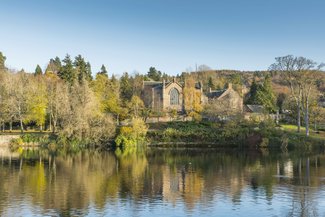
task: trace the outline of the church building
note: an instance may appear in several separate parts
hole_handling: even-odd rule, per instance
[[[174,78],[173,81],[150,81],[143,81],[143,89],[142,98],[146,107],[151,109],[157,112],[162,111],[166,111],[175,110],[179,112],[184,111],[183,90],[184,85],[176,81]],[[195,89],[197,91],[203,94],[202,91],[202,87],[200,83],[197,83]]]
[[[183,92],[184,84],[176,81],[176,78],[171,81],[143,81],[142,99],[146,107],[151,109],[153,111],[159,112],[166,111],[175,110],[179,112],[184,112],[184,107]],[[204,94],[201,82],[195,83],[195,89],[201,96],[201,103],[203,104],[212,102],[218,100],[222,100],[226,102],[231,109],[235,108],[242,112],[243,106],[243,98],[233,89],[231,84],[229,84],[227,89],[215,91],[210,91],[206,95]]]

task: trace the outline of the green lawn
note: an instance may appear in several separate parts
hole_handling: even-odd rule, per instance
[[[26,131],[25,129],[24,134],[38,134],[40,135],[44,134],[48,134],[52,132],[49,131],[44,131],[40,132],[39,130],[30,130]],[[19,130],[12,130],[11,132],[8,130],[4,131],[5,132],[1,131],[0,130],[0,135],[16,135],[21,134],[21,131]]]
[[[319,131],[318,133],[314,132],[314,131],[311,127],[310,130],[310,137],[317,138],[317,139],[321,139],[325,140],[325,132],[323,131]],[[297,131],[297,127],[296,125],[292,125],[284,124],[280,126],[286,131],[292,132],[296,132],[298,134],[296,131]],[[305,135],[305,129],[306,131],[305,127],[301,127],[301,130],[300,135]]]

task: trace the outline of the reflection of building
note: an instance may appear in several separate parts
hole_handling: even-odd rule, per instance
[[[164,166],[162,170],[163,174],[163,179],[162,194],[165,200],[174,204],[175,204],[179,198],[182,198],[186,204],[188,208],[193,208],[195,203],[202,197],[202,193],[204,188],[204,179],[197,173],[192,171],[191,168],[185,168],[185,167],[180,170],[173,172],[169,166]]]

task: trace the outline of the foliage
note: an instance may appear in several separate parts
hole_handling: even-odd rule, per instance
[[[131,98],[133,94],[132,86],[130,78],[128,73],[126,72],[121,76],[120,81],[120,87],[121,99],[122,97],[123,101],[127,101],[131,100]]]
[[[255,79],[254,79],[250,89],[249,95],[249,99],[247,101],[248,104],[263,105],[265,109],[269,112],[274,112],[276,111],[275,102],[276,104],[276,99],[271,86],[271,79],[269,76],[265,77],[264,82],[261,84],[256,83]]]
[[[160,81],[161,79],[162,73],[159,71],[154,67],[150,67],[148,72],[147,73],[147,77],[155,81]]]
[[[49,64],[48,63],[47,67],[45,71],[45,74],[51,73],[54,74],[58,74],[60,70],[62,65],[61,62],[60,58],[58,57],[53,58],[55,59],[50,59]]]
[[[200,113],[202,112],[203,108],[201,102],[201,91],[197,90],[195,87],[195,81],[192,77],[188,77],[185,81],[185,86],[183,90],[183,95],[184,107],[187,114],[192,117],[196,120],[201,120],[201,116]]]
[[[69,83],[69,84],[73,84],[76,81],[77,77],[77,72],[75,68],[73,67],[73,63],[71,59],[70,55],[67,54],[65,58],[64,58],[62,62],[64,63],[60,69],[59,73],[58,71],[58,76],[63,80]]]
[[[75,57],[74,66],[78,76],[78,80],[80,83],[86,80],[89,82],[92,80],[91,69],[90,63],[85,61],[83,57],[80,55],[79,55]]]
[[[104,64],[101,66],[101,68],[100,72],[97,73],[100,74],[101,74],[107,77],[108,77],[108,73],[106,68]]]
[[[35,76],[37,76],[44,74],[43,73],[41,68],[38,64],[35,70],[35,74],[34,72]]]
[[[142,117],[142,112],[144,109],[144,104],[140,97],[135,95],[133,95],[130,102],[128,104],[129,110],[132,114],[132,117],[139,117],[141,115]]]
[[[115,140],[117,146],[122,146],[126,147],[139,144],[139,143],[144,142],[148,129],[148,128],[143,120],[139,118],[133,118],[130,126],[124,126],[120,128],[119,133]]]
[[[2,54],[4,53],[0,52],[0,71],[5,70],[6,69],[5,65],[6,57]]]

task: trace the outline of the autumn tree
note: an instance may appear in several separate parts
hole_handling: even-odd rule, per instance
[[[187,114],[197,120],[199,120],[201,119],[201,115],[200,114],[203,108],[202,109],[201,98],[201,91],[196,89],[195,86],[195,81],[192,77],[188,76],[185,80],[185,85],[183,91],[183,93],[184,107]]]
[[[144,108],[144,104],[140,97],[136,95],[133,95],[129,103],[128,104],[129,111],[132,113],[132,117],[139,117],[141,114]]]
[[[110,115],[102,113],[100,109],[99,103],[93,92],[89,86],[87,81],[85,79],[81,84],[75,83],[70,87],[69,96],[69,109],[67,115],[60,121],[63,127],[59,134],[65,137],[71,138],[75,138],[81,141],[90,141],[94,143],[100,143],[107,140],[109,138],[115,133],[115,125]]]
[[[30,77],[29,82],[27,94],[26,107],[26,116],[25,120],[24,120],[26,124],[33,121],[37,124],[36,125],[40,127],[40,131],[42,131],[45,124],[46,118],[46,112],[48,104],[47,93],[46,84],[43,78],[38,76],[34,78]]]
[[[18,120],[20,124],[21,133],[22,132],[24,132],[24,128],[23,124],[27,115],[27,107],[28,93],[29,85],[30,81],[27,74],[23,72],[19,72],[21,73],[13,74],[8,74],[4,83],[5,83],[5,87],[7,94],[7,100],[6,104],[8,113],[10,117],[14,120]]]
[[[297,131],[300,132],[301,122],[301,112],[304,112],[306,128],[306,136],[310,135],[309,134],[309,102],[312,89],[315,88],[316,83],[317,79],[317,71],[324,65],[320,65],[319,64],[317,68],[317,63],[312,60],[308,59],[304,57],[295,57],[291,55],[275,58],[275,63],[270,66],[270,70],[280,72],[283,78],[289,86],[291,91],[291,95],[294,100],[296,105],[297,115]]]
[[[118,122],[120,116],[122,112],[122,109],[120,105],[119,92],[119,85],[117,81],[117,80],[108,79],[107,75],[101,73],[97,73],[95,80],[92,81],[91,86],[95,94],[95,95],[99,101],[99,105],[102,112],[107,113],[113,114]]]
[[[45,78],[47,86],[47,100],[48,98],[47,113],[49,126],[49,130],[54,133],[56,133],[59,125],[60,121],[64,120],[69,114],[70,107],[69,100],[69,95],[68,86],[54,73],[47,73],[46,75],[45,73]]]

